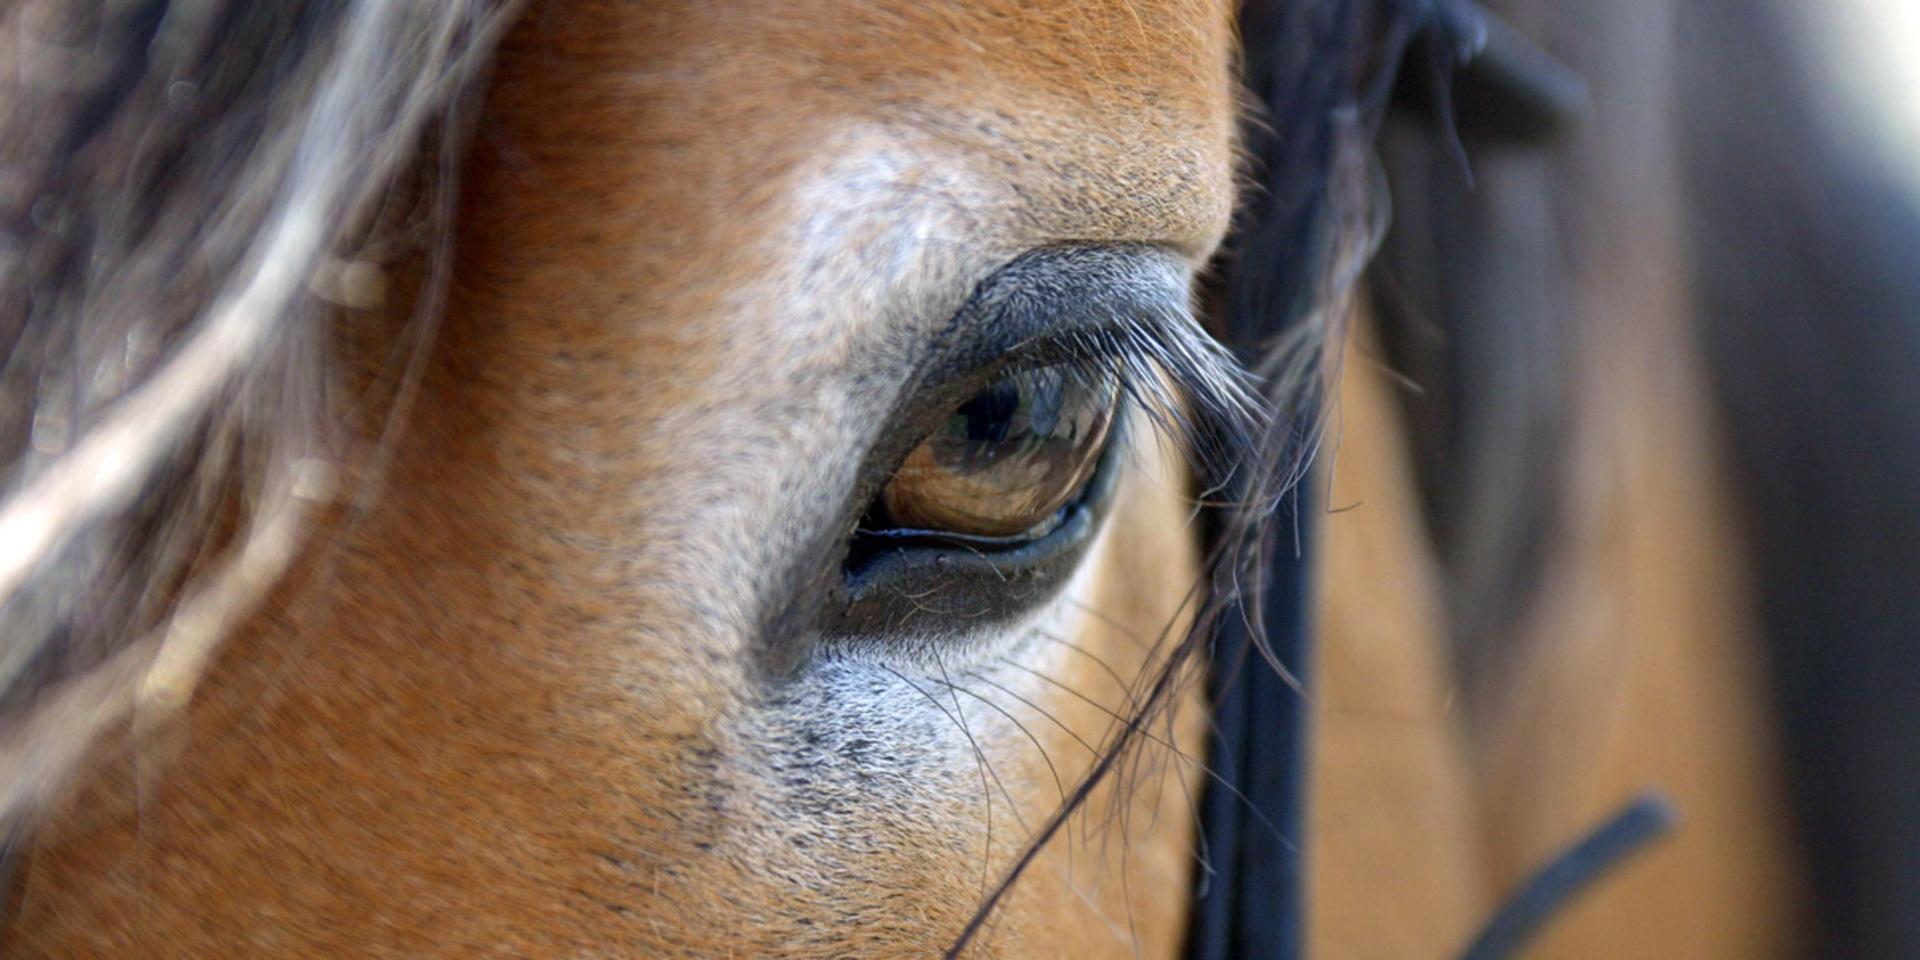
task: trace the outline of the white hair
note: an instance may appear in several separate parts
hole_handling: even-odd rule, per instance
[[[104,728],[130,716],[139,728],[183,703],[222,635],[277,579],[293,555],[311,508],[334,487],[322,417],[326,320],[335,305],[366,306],[378,297],[378,269],[349,255],[394,205],[420,207],[443,231],[452,177],[425,175],[407,191],[394,189],[425,149],[453,153],[462,119],[513,4],[499,0],[309,0],[260,4],[242,0],[152,0],[82,3],[29,0],[0,15],[0,638],[0,821],[13,821],[56,789]]]

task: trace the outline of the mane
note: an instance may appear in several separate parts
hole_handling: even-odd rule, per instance
[[[363,244],[382,222],[444,218],[444,204],[418,205],[394,188],[423,148],[450,151],[506,11],[490,0],[421,4],[376,0],[83,3],[31,0],[0,14],[0,43],[12,56],[0,94],[0,550],[0,821],[15,819],[55,789],[98,732],[133,713],[150,722],[185,700],[220,635],[280,575],[314,505],[326,498],[333,456],[320,425],[327,401],[326,318],[336,305],[366,306],[378,293],[379,273]]]

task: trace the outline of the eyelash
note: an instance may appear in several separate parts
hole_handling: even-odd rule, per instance
[[[1019,615],[1065,581],[1101,514],[1097,506],[1075,507],[1056,534],[991,548],[907,533],[900,542],[919,544],[903,550],[878,546],[892,539],[882,531],[854,528],[838,561],[839,579],[822,616],[820,634],[830,648],[896,657],[912,653],[898,642],[900,636],[945,636],[956,628],[978,629]],[[1162,316],[1118,317],[1080,333],[1022,345],[942,392],[974,391],[1020,371],[1057,365],[1084,377],[1112,377],[1125,415],[1103,455],[1110,464],[1142,442],[1135,429],[1144,420],[1164,439],[1189,451],[1203,497],[1224,485],[1254,428],[1258,409],[1251,378],[1184,313]],[[926,603],[933,595],[969,615],[957,622]],[[1116,471],[1103,467],[1094,482],[1112,484]],[[1102,503],[1106,497],[1090,488],[1083,502]]]
[[[1194,465],[1210,483],[1231,473],[1241,451],[1247,450],[1267,405],[1256,388],[1255,378],[1189,316],[1183,313],[1149,317],[1123,316],[1085,331],[1064,335],[1046,349],[1065,357],[1058,362],[1073,373],[1091,378],[1112,377],[1125,408],[1140,411],[1161,437],[1188,451]]]

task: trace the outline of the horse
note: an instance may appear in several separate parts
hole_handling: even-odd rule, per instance
[[[1737,172],[1797,153],[1749,149],[1727,103],[1781,111],[1773,136],[1811,129],[1790,31],[1717,2],[1553,21],[1554,3],[1502,5],[1514,28],[1464,5],[1413,0],[1001,0],[772,4],[342,0],[74,4],[28,0],[0,14],[10,68],[1,101],[6,499],[0,502],[0,796],[10,888],[0,942],[19,955],[1291,955],[1421,956],[1465,947],[1509,892],[1633,790],[1665,786],[1681,826],[1560,916],[1541,947],[1555,955],[1898,953],[1915,942],[1899,884],[1918,803],[1903,803],[1899,725],[1901,581],[1911,494],[1820,425],[1901,423],[1895,383],[1917,344],[1886,321],[1920,300],[1884,257],[1832,272],[1786,226],[1821,224],[1834,250],[1861,249],[1855,222],[1912,242],[1911,205],[1841,217],[1836,134],[1784,181],[1799,221],[1750,233]],[[1830,340],[1881,375],[1881,393],[1792,392],[1841,368],[1790,336],[1823,296],[1847,318]],[[1660,29],[1776,42],[1760,77],[1675,57]],[[1591,116],[1543,147],[1501,121],[1580,112],[1530,32],[1587,79]],[[1798,295],[1758,338],[1725,323]],[[1777,275],[1720,259],[1728,246],[1788,259]],[[1882,429],[1873,452],[1903,463],[1912,440]],[[1872,696],[1835,691],[1874,666]]]

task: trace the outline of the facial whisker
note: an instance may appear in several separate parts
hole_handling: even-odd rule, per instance
[[[987,766],[983,752],[967,727],[949,711],[939,700],[893,668],[882,664],[881,668],[892,675],[927,699],[961,731],[968,741],[974,754],[981,781],[982,798],[984,809],[984,832],[982,862],[982,890],[991,889],[993,840],[992,823],[992,797],[988,782]]]
[[[1245,794],[1215,770],[1184,752],[1176,745],[1140,728],[1137,733],[1147,740],[1163,747],[1234,795],[1287,850],[1295,850],[1293,842],[1257,808]],[[1125,722],[1125,718],[1070,686],[1008,658],[1000,657],[1001,662],[1034,676],[1093,706],[1120,721]]]

